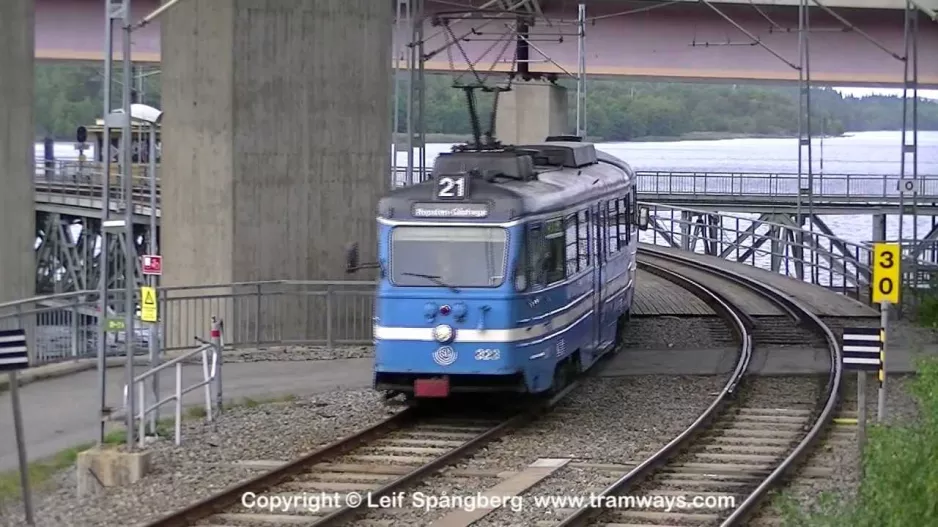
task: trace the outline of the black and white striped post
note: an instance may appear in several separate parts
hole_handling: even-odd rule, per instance
[[[12,404],[15,436],[17,446],[20,476],[26,521],[27,525],[34,525],[33,512],[28,475],[28,467],[25,446],[18,386],[17,371],[29,368],[29,361],[26,332],[20,328],[13,330],[0,330],[0,372],[7,372],[9,377],[9,386]]]
[[[859,449],[861,453],[865,445],[866,435],[866,384],[867,372],[874,371],[878,373],[879,387],[882,392],[884,377],[884,360],[885,332],[883,328],[870,327],[844,328],[842,348],[843,365],[845,370],[858,370],[858,415],[857,420]],[[884,409],[880,408],[878,414],[882,415]]]

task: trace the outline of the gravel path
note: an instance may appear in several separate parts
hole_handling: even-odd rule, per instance
[[[552,412],[537,422],[490,445],[456,468],[475,471],[481,475],[474,477],[458,477],[445,471],[411,490],[434,495],[469,496],[487,489],[503,480],[495,474],[505,471],[520,471],[539,458],[572,458],[572,463],[619,464],[638,459],[661,446],[698,416],[725,382],[723,377],[633,376],[621,378],[591,378]],[[591,485],[609,478],[608,473],[600,470],[567,466],[560,469],[528,491],[540,495],[560,495],[587,491]],[[526,507],[515,513],[510,507],[494,511],[473,525],[479,526],[530,525],[538,519],[550,519],[549,511],[534,509],[532,500],[527,500]],[[409,508],[371,511],[366,518],[372,520],[393,520],[396,525],[426,525],[454,509],[426,511]]]
[[[305,346],[295,345],[293,346],[274,346],[263,348],[248,348],[225,350],[224,355],[225,363],[273,361],[300,361],[346,359],[370,358],[374,356],[374,346],[350,346],[329,348],[324,346]]]
[[[201,422],[186,422],[183,427],[183,445],[176,447],[169,441],[161,441],[152,445],[154,470],[145,478],[129,488],[110,488],[99,495],[77,498],[74,468],[59,474],[50,483],[51,488],[34,496],[37,526],[60,527],[125,527],[153,519],[215,493],[235,483],[257,475],[257,470],[231,466],[228,462],[243,460],[290,460],[382,419],[395,411],[383,405],[380,395],[369,390],[328,393],[288,402],[263,404],[252,408],[241,407],[230,410],[218,421],[217,431]],[[8,504],[6,510],[0,511],[0,526],[24,525],[21,505]]]

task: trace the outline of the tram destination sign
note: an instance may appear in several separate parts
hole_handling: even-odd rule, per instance
[[[425,218],[484,218],[488,216],[489,209],[486,203],[454,203],[438,202],[436,203],[414,203],[412,210],[412,215],[416,217]]]

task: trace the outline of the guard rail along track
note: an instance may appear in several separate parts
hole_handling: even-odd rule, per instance
[[[475,413],[441,415],[436,407],[409,407],[378,423],[250,480],[235,485],[217,494],[150,523],[147,527],[176,527],[198,525],[223,525],[251,523],[302,525],[319,527],[339,524],[353,519],[367,508],[369,495],[373,501],[405,488],[464,458],[509,430],[519,427],[552,408],[578,386],[580,382],[574,381],[547,400],[540,400],[504,414],[504,418],[493,417],[491,412],[480,417]],[[268,495],[334,492],[337,497],[347,496],[350,491],[357,491],[364,499],[358,503],[327,504],[319,509],[276,514],[256,512],[242,506],[242,498],[249,493],[259,496]],[[388,459],[388,454],[399,454],[394,462]]]
[[[663,523],[687,525],[691,524],[728,526],[745,525],[772,489],[782,484],[786,475],[806,457],[834,416],[841,379],[841,351],[834,334],[823,322],[806,307],[783,292],[754,280],[717,267],[643,247],[640,253],[647,258],[640,264],[645,270],[677,283],[708,302],[715,311],[731,323],[742,342],[742,349],[731,377],[710,406],[688,427],[659,450],[599,493],[598,498],[585,507],[572,511],[554,527],[568,527],[590,525],[659,525]],[[752,357],[753,335],[757,324],[754,319],[719,294],[662,266],[649,263],[647,257],[706,272],[755,291],[778,305],[796,324],[805,326],[823,335],[830,353],[830,369],[821,396],[813,399],[813,411],[761,410],[742,407],[735,416],[727,416],[729,403],[749,381],[745,376]],[[727,471],[709,481],[691,478],[682,481],[680,473],[671,482],[681,485],[686,494],[705,494],[713,484],[748,487],[744,500],[733,509],[717,514],[681,514],[677,512],[651,513],[639,510],[614,510],[603,507],[609,503],[605,498],[627,494],[667,467],[678,455],[689,451],[706,441],[704,433],[721,417],[737,418],[749,424],[776,420],[787,426],[791,436],[809,429],[800,439],[790,441],[764,433],[759,441],[782,448],[794,443],[787,455],[763,476],[735,478]],[[720,450],[733,450],[717,436],[712,446]],[[610,522],[602,522],[600,516],[619,516]],[[707,470],[708,475],[720,470]],[[731,458],[736,454],[723,454]]]

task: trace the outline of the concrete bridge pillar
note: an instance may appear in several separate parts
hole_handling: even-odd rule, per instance
[[[550,135],[560,135],[569,133],[568,126],[568,111],[567,90],[563,87],[540,81],[516,82],[510,91],[501,93],[499,97],[498,110],[496,117],[496,137],[505,144],[518,144],[542,142]]]
[[[34,247],[36,237],[35,226],[33,167],[34,161],[34,117],[33,112],[34,72],[34,9],[33,0],[0,1],[0,184],[3,188],[0,192],[0,303],[34,295],[36,278]]]
[[[162,21],[162,79],[163,85],[162,222],[165,286],[268,280],[346,280],[344,246],[349,240],[361,243],[363,262],[375,256],[376,205],[389,180],[391,64],[393,2],[369,0],[218,0],[210,2],[180,2]],[[293,315],[297,319],[277,337],[290,340],[307,338],[308,296],[262,303],[269,319]],[[231,342],[236,327],[253,334],[255,302],[230,302],[225,327]]]

